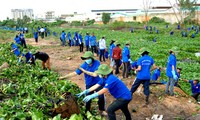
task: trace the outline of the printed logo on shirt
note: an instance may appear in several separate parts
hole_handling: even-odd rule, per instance
[[[143,60],[141,63],[141,65],[151,65],[151,61],[149,60]]]
[[[108,84],[105,84],[105,86],[108,86]]]

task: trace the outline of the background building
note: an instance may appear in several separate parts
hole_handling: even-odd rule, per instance
[[[33,9],[11,9],[12,17],[15,21],[16,20],[19,18],[19,19],[23,19],[24,16],[26,16],[30,18],[32,20],[34,18]]]

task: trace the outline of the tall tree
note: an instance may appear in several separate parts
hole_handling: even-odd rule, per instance
[[[176,5],[173,5],[171,1],[173,0],[167,0],[170,4],[171,5],[177,20],[180,24],[183,24],[184,20],[190,20],[194,18],[195,18],[195,12],[197,8],[196,6],[197,0],[176,0],[174,1]],[[177,14],[176,10],[177,8],[178,12]]]
[[[102,20],[104,24],[106,24],[110,21],[111,17],[110,19],[110,13],[103,13],[102,16]]]
[[[150,0],[143,0],[143,10],[145,14],[145,21],[147,25],[148,21],[148,17],[149,9],[151,9],[151,7],[152,1]]]

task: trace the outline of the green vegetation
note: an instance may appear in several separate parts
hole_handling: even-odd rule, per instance
[[[57,81],[58,74],[52,71],[42,70],[37,62],[36,67],[32,67],[28,65],[16,65],[17,61],[15,56],[9,52],[11,49],[9,43],[4,44],[0,44],[0,66],[3,62],[7,62],[12,66],[8,69],[7,69],[0,73],[0,78],[1,82],[0,87],[0,118],[11,119],[47,119],[51,118],[48,112],[51,108],[55,107],[53,103],[48,101],[57,101],[58,99],[62,99],[62,94],[67,91],[71,92],[73,94],[80,92],[80,89],[74,84],[68,81]],[[181,78],[189,79],[200,78],[200,57],[196,57],[194,53],[199,52],[200,48],[199,35],[197,33],[195,38],[191,38],[190,35],[195,32],[193,31],[188,32],[188,37],[181,37],[181,30],[176,30],[176,25],[169,25],[169,28],[165,28],[164,21],[159,18],[153,18],[149,24],[159,30],[158,35],[153,28],[152,34],[148,31],[144,30],[144,24],[138,23],[128,22],[130,23],[116,22],[103,26],[96,26],[92,29],[88,28],[83,29],[81,28],[69,28],[57,27],[65,22],[60,21],[56,23],[44,23],[40,21],[29,23],[29,27],[48,26],[49,31],[54,31],[58,33],[57,39],[59,40],[59,36],[62,30],[69,31],[73,34],[76,31],[81,31],[83,36],[87,32],[92,33],[93,31],[99,40],[104,35],[106,38],[107,46],[109,46],[110,41],[114,39],[121,43],[123,49],[126,40],[131,42],[131,48],[130,46],[132,60],[136,60],[141,56],[137,54],[142,47],[150,49],[150,54],[154,59],[157,66],[166,67],[167,61],[169,55],[169,51],[172,47],[176,46],[180,52],[177,55],[178,67],[182,68]],[[16,33],[12,31],[6,31],[0,30],[0,39],[5,41],[9,39],[13,39]],[[179,80],[181,87],[186,93],[191,94],[190,85]],[[100,119],[100,116],[91,116],[91,114],[87,113],[88,119]],[[162,71],[162,79],[166,81],[167,79],[164,71]],[[80,119],[84,116],[80,115],[72,115],[73,119],[75,117]],[[129,30],[132,26],[134,29],[134,33],[130,33]],[[59,120],[61,116],[57,115],[53,120]],[[174,35],[169,35],[169,31],[174,31]],[[28,46],[32,52],[35,48]],[[81,107],[81,109],[83,112],[85,108]],[[77,101],[81,104],[81,99]],[[91,25],[92,23],[95,21],[91,21]]]
[[[111,18],[110,17],[110,13],[103,13],[102,16],[102,20],[104,24],[110,23],[109,22]]]

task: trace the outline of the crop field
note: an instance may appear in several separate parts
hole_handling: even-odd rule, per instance
[[[55,107],[58,101],[63,99],[62,94],[67,91],[73,94],[77,94],[81,91],[79,87],[75,84],[69,81],[58,81],[59,74],[53,71],[49,71],[41,69],[41,66],[37,63],[35,67],[28,65],[17,64],[17,60],[13,53],[9,52],[11,51],[10,42],[4,44],[0,43],[0,66],[5,62],[9,63],[10,67],[9,69],[6,69],[0,72],[0,119],[11,120],[26,120],[24,119],[41,120],[46,119],[61,120],[59,115],[52,118],[49,110]],[[177,67],[182,68],[181,77],[188,80],[197,78],[198,80],[200,77],[200,57],[196,57],[194,53],[200,52],[200,33],[196,34],[195,38],[191,38],[190,34],[196,32],[191,30],[188,34],[188,37],[181,37],[181,31],[171,27],[167,28],[163,26],[156,26],[159,31],[158,35],[154,29],[152,34],[148,30],[142,29],[135,29],[133,33],[131,33],[127,30],[128,31],[113,30],[94,28],[69,28],[53,27],[49,29],[58,33],[57,37],[50,36],[44,39],[46,40],[50,39],[57,39],[59,42],[59,37],[62,30],[65,30],[66,33],[70,31],[72,34],[76,31],[81,32],[83,37],[85,36],[86,32],[94,33],[98,40],[105,35],[107,47],[108,47],[111,40],[115,40],[121,43],[121,48],[123,48],[126,41],[128,41],[131,43],[130,50],[132,60],[137,60],[140,56],[138,53],[140,49],[144,47],[150,49],[150,56],[153,57],[156,65],[164,68],[166,67],[167,61],[169,55],[169,51],[172,47],[176,47],[179,51],[177,55]],[[9,33],[7,31],[5,35],[0,33],[0,39],[5,42],[8,39],[13,39],[15,34],[12,32]],[[180,80],[181,89],[188,94],[192,94],[191,93],[190,85]],[[93,116],[89,113],[87,113],[87,118],[93,120],[97,120],[104,119],[99,116]],[[71,117],[71,120],[82,120],[83,116],[81,115],[75,115]],[[167,79],[164,71],[162,71],[161,78],[162,80],[166,81]],[[36,52],[36,48],[29,45],[29,49]],[[85,109],[82,105],[81,110],[81,114]],[[80,100],[78,100],[79,105],[84,103]],[[174,35],[170,35],[170,31],[174,31]]]

